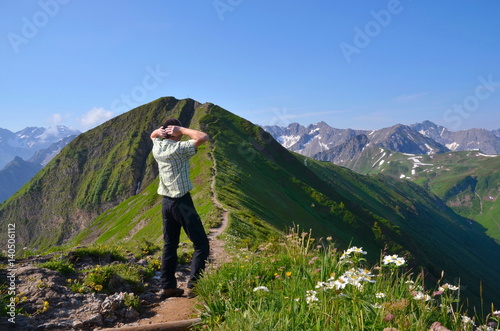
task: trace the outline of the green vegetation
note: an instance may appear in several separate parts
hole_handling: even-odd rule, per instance
[[[196,121],[190,122],[194,117],[198,118],[208,110],[208,105],[201,105],[189,99],[162,98],[130,111],[78,136],[69,144],[45,167],[13,196],[0,206],[0,224],[16,223],[16,238],[25,246],[43,252],[57,245],[70,248],[84,239],[86,244],[94,241],[96,235],[101,236],[99,242],[104,243],[110,240],[148,238],[152,235],[157,238],[161,224],[159,218],[159,198],[153,183],[158,173],[156,163],[151,155],[152,142],[149,136],[153,129],[158,128],[167,117],[178,117],[185,125],[198,126]],[[207,157],[210,147],[206,147],[198,158],[192,161],[203,160],[202,166],[209,164],[211,159]],[[204,182],[210,176],[210,172],[197,171],[198,180]],[[203,211],[209,215],[217,213],[211,206],[204,206]],[[200,201],[207,202],[203,194],[209,194],[206,187],[204,191],[200,191]],[[76,234],[81,236],[68,245],[67,241],[74,239]],[[128,238],[128,232],[132,232],[136,238]],[[88,230],[90,223],[97,234]],[[123,211],[129,212],[126,217],[120,217]],[[193,117],[195,107],[200,113]],[[121,222],[115,222],[115,218],[120,218]],[[126,201],[131,204],[130,211]],[[83,230],[89,237],[81,233]],[[116,210],[109,210],[119,206]],[[144,226],[151,223],[150,227]]]
[[[220,221],[221,211],[211,200],[214,193],[229,212],[229,226],[225,236],[238,242],[240,248],[255,249],[263,242],[279,238],[282,230],[294,225],[311,230],[318,238],[332,236],[341,251],[353,245],[363,247],[368,253],[365,257],[369,263],[376,264],[381,253],[405,256],[410,267],[415,268],[422,266],[426,271],[426,282],[435,284],[444,269],[446,282],[464,284],[462,294],[475,304],[481,301],[480,283],[484,301],[498,303],[500,292],[497,283],[500,265],[495,262],[500,253],[500,246],[485,234],[485,228],[457,214],[430,190],[449,194],[453,202],[456,185],[451,182],[436,182],[434,177],[420,177],[417,184],[399,178],[401,170],[420,172],[406,154],[397,156],[409,162],[392,169],[396,162],[375,165],[383,174],[362,175],[327,162],[319,162],[289,152],[257,126],[213,104],[201,105],[190,99],[161,98],[149,104],[139,107],[79,136],[13,197],[0,206],[0,224],[16,222],[16,239],[31,251],[68,251],[79,245],[123,248],[132,251],[134,247],[145,246],[133,253],[139,257],[144,247],[146,251],[162,246],[161,197],[156,193],[158,169],[150,152],[152,145],[149,135],[167,117],[177,117],[187,126],[200,129],[210,134],[211,142],[202,146],[192,160],[193,200],[207,229]],[[75,278],[75,289],[96,290],[91,283],[110,289],[109,279],[116,273],[123,279],[128,278],[126,266],[107,268],[107,258],[93,259],[102,266],[101,271]],[[464,176],[460,187],[470,188],[476,176],[465,172],[469,164],[459,163]],[[493,177],[484,183],[478,175],[475,190],[482,196],[480,189],[492,190]],[[192,252],[187,239],[183,236],[179,255],[188,260]],[[473,208],[490,208],[489,201],[482,199],[482,204],[472,203]],[[139,280],[129,271],[131,281]],[[211,186],[215,174],[215,191]]]
[[[39,264],[38,267],[43,268],[45,268],[56,271],[62,274],[70,274],[75,273],[75,269],[72,263],[61,258],[55,258],[57,259],[52,259],[46,262]]]
[[[268,134],[249,122],[216,106],[201,120],[207,131],[214,139],[214,155],[217,167],[216,188],[219,199],[230,211],[230,221],[229,236],[239,238],[243,247],[254,248],[262,242],[277,236],[279,231],[295,224],[303,228],[311,228],[317,237],[333,236],[340,249],[345,249],[350,245],[363,246],[368,252],[367,259],[373,263],[377,261],[381,252],[411,256],[408,262],[411,267],[423,266],[428,273],[427,281],[432,282],[439,279],[443,269],[449,282],[459,278],[467,286],[464,295],[476,304],[480,302],[479,285],[484,284],[484,301],[498,301],[500,294],[495,284],[500,267],[493,262],[500,252],[500,247],[484,234],[483,228],[456,214],[437,197],[419,186],[408,181],[383,175],[361,175],[328,162],[316,161],[288,151],[271,138]]]
[[[485,311],[486,316],[468,316],[460,302],[460,284],[445,283],[440,279],[431,287],[425,287],[420,271],[414,273],[407,269],[404,258],[390,255],[382,257],[377,264],[371,265],[364,258],[366,251],[361,247],[351,247],[343,252],[335,248],[331,240],[315,240],[310,234],[292,230],[288,236],[261,245],[255,250],[240,251],[231,263],[225,265],[219,271],[205,275],[197,287],[197,292],[204,302],[201,306],[203,324],[199,329],[222,330],[381,330],[386,329],[415,331],[428,330],[433,326],[441,326],[451,330],[475,330],[474,325],[486,330],[485,324],[491,320],[500,318],[500,311]]]
[[[500,157],[487,156],[478,151],[470,151],[452,152],[430,155],[410,155],[379,149],[380,154],[372,155],[374,159],[381,160],[372,168],[366,160],[357,164],[365,164],[364,168],[357,168],[357,170],[366,173],[381,173],[396,178],[403,177],[420,185],[438,196],[457,213],[479,223],[486,229],[486,233],[500,244],[500,202],[499,198],[500,182]]]

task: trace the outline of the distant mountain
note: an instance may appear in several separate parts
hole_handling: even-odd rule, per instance
[[[63,126],[59,126],[50,128],[36,127],[28,127],[15,133],[5,129],[0,128],[0,169],[9,164],[8,171],[2,173],[15,177],[3,182],[2,190],[0,202],[8,198],[7,193],[13,194],[16,191],[34,175],[32,172],[33,166],[25,166],[29,163],[24,163],[24,166],[19,166],[19,158],[26,160],[30,163],[38,164],[40,169],[44,166],[66,145],[80,133],[78,130],[73,130]],[[13,164],[8,163],[15,160]]]
[[[328,161],[357,170],[352,164],[360,165],[363,160],[370,161],[368,155],[372,154],[379,148],[390,150],[403,153],[429,155],[450,151],[475,150],[480,150],[485,153],[495,155],[500,154],[500,140],[499,131],[490,131],[483,129],[472,129],[453,132],[442,126],[437,125],[429,121],[424,121],[410,126],[398,124],[391,127],[373,131],[333,128],[323,122],[312,125],[304,126],[297,123],[292,123],[286,127],[272,126],[262,126],[269,133],[288,150],[323,161]]]
[[[409,126],[399,124],[391,127],[373,131],[346,129],[338,129],[330,127],[323,122],[305,127],[297,123],[292,123],[288,127],[266,126],[262,127],[286,148],[300,154],[324,161],[329,161],[339,165],[346,166],[362,158],[373,149],[388,149],[404,153],[421,154],[432,154],[446,152],[447,148],[434,140],[416,131]]]
[[[69,136],[74,136],[80,134],[80,131],[71,129],[64,126],[58,126],[56,127],[47,128],[39,127],[28,127],[15,133],[8,130],[0,128],[0,168],[4,166],[18,156],[26,160],[30,158],[39,150],[47,148],[54,143]]]
[[[492,131],[496,136],[500,137],[500,129],[497,129]]]
[[[64,147],[74,139],[78,135],[69,135],[55,142],[46,148],[36,151],[34,155],[29,159],[29,163],[30,162],[36,163],[44,166],[49,163],[51,159],[55,157]]]
[[[170,97],[159,99],[134,109],[78,136],[12,197],[0,206],[0,226],[16,221],[16,239],[19,244],[34,248],[52,248],[56,245],[78,245],[84,243],[133,243],[144,238],[157,243],[161,242],[161,198],[156,194],[158,169],[151,153],[152,143],[148,135],[167,117],[177,117],[187,126],[207,132],[211,138],[210,143],[201,146],[192,160],[192,181],[197,184],[191,193],[204,222],[220,217],[220,211],[210,198],[213,193],[229,212],[230,223],[226,236],[246,247],[256,248],[260,239],[276,236],[276,232],[296,225],[307,232],[310,228],[317,238],[331,236],[340,250],[351,244],[361,246],[369,252],[367,259],[378,260],[381,252],[402,254],[419,273],[421,267],[436,282],[444,269],[445,282],[459,279],[465,296],[472,295],[477,303],[481,291],[487,306],[490,300],[499,305],[500,289],[497,285],[500,265],[494,262],[500,254],[500,246],[484,233],[484,227],[457,214],[437,196],[409,181],[382,174],[362,175],[328,162],[321,162],[289,151],[258,126],[213,104],[202,104],[190,99],[180,100]],[[422,144],[407,138],[393,136],[392,144],[423,148],[425,140],[417,133],[408,136],[422,138]],[[407,128],[397,127],[379,135],[388,137],[406,132]],[[360,146],[375,133],[357,134]],[[429,145],[434,151],[440,145]],[[354,140],[350,148],[357,148]]]
[[[6,200],[34,176],[38,171],[42,169],[41,165],[36,163],[25,161],[19,157],[15,157],[15,159],[6,165],[0,172],[0,203]]]
[[[417,131],[423,135],[432,139],[453,151],[458,151],[479,150],[487,154],[497,155],[500,154],[500,143],[499,130],[495,131],[490,131],[483,129],[471,129],[454,132],[450,131],[444,127],[435,124],[429,121],[423,121],[425,122],[409,125],[416,131]]]

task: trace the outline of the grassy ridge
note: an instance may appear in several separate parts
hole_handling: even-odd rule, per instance
[[[382,175],[365,176],[327,162],[319,162],[290,153],[261,130],[250,123],[215,106],[202,122],[215,141],[214,155],[217,161],[217,189],[220,200],[231,210],[231,234],[248,239],[249,246],[273,234],[273,229],[282,229],[296,224],[305,229],[311,228],[318,237],[333,236],[339,247],[344,248],[351,244],[365,247],[369,253],[368,259],[375,261],[382,250],[411,256],[410,265],[424,265],[433,279],[438,279],[444,269],[448,281],[461,279],[475,302],[480,302],[479,291],[481,281],[488,300],[496,300],[500,295],[495,284],[500,267],[492,264],[500,252],[500,247],[484,234],[485,229],[456,214],[438,198],[416,184]]]
[[[154,160],[150,155],[152,143],[149,137],[152,130],[159,127],[166,117],[177,117],[189,126],[195,113],[198,117],[208,110],[209,105],[201,105],[190,99],[180,100],[173,98],[162,98],[132,110],[80,135],[69,144],[41,171],[12,197],[0,206],[0,224],[16,223],[18,242],[24,246],[43,250],[62,243],[79,233],[104,212],[111,213],[108,209],[117,206],[149,186],[157,177],[157,168]],[[151,205],[151,198],[146,197],[146,205]],[[193,126],[199,125],[195,119]],[[136,211],[141,210],[137,204]],[[133,219],[127,216],[127,220]]]

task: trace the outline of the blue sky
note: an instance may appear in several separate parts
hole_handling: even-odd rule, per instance
[[[410,0],[370,1],[338,0],[328,1],[192,0],[188,1],[88,0],[0,0],[0,127],[16,131],[28,126],[66,125],[84,131],[112,117],[163,96],[173,96],[179,99],[189,97],[201,102],[212,102],[257,124],[268,125],[309,124],[324,121],[335,128],[376,129],[400,123],[410,124],[429,119],[454,131],[475,127],[500,129],[500,22],[498,18],[500,4],[499,0]]]

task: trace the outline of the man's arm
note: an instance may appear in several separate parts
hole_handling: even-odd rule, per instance
[[[165,137],[166,134],[165,129],[161,128],[153,131],[150,136],[151,139],[162,137]]]
[[[183,127],[177,126],[168,126],[166,129],[166,134],[169,134],[173,136],[187,135],[188,136],[192,139],[194,140],[194,147],[197,148],[201,145],[209,140],[209,136],[206,133],[199,131]]]

